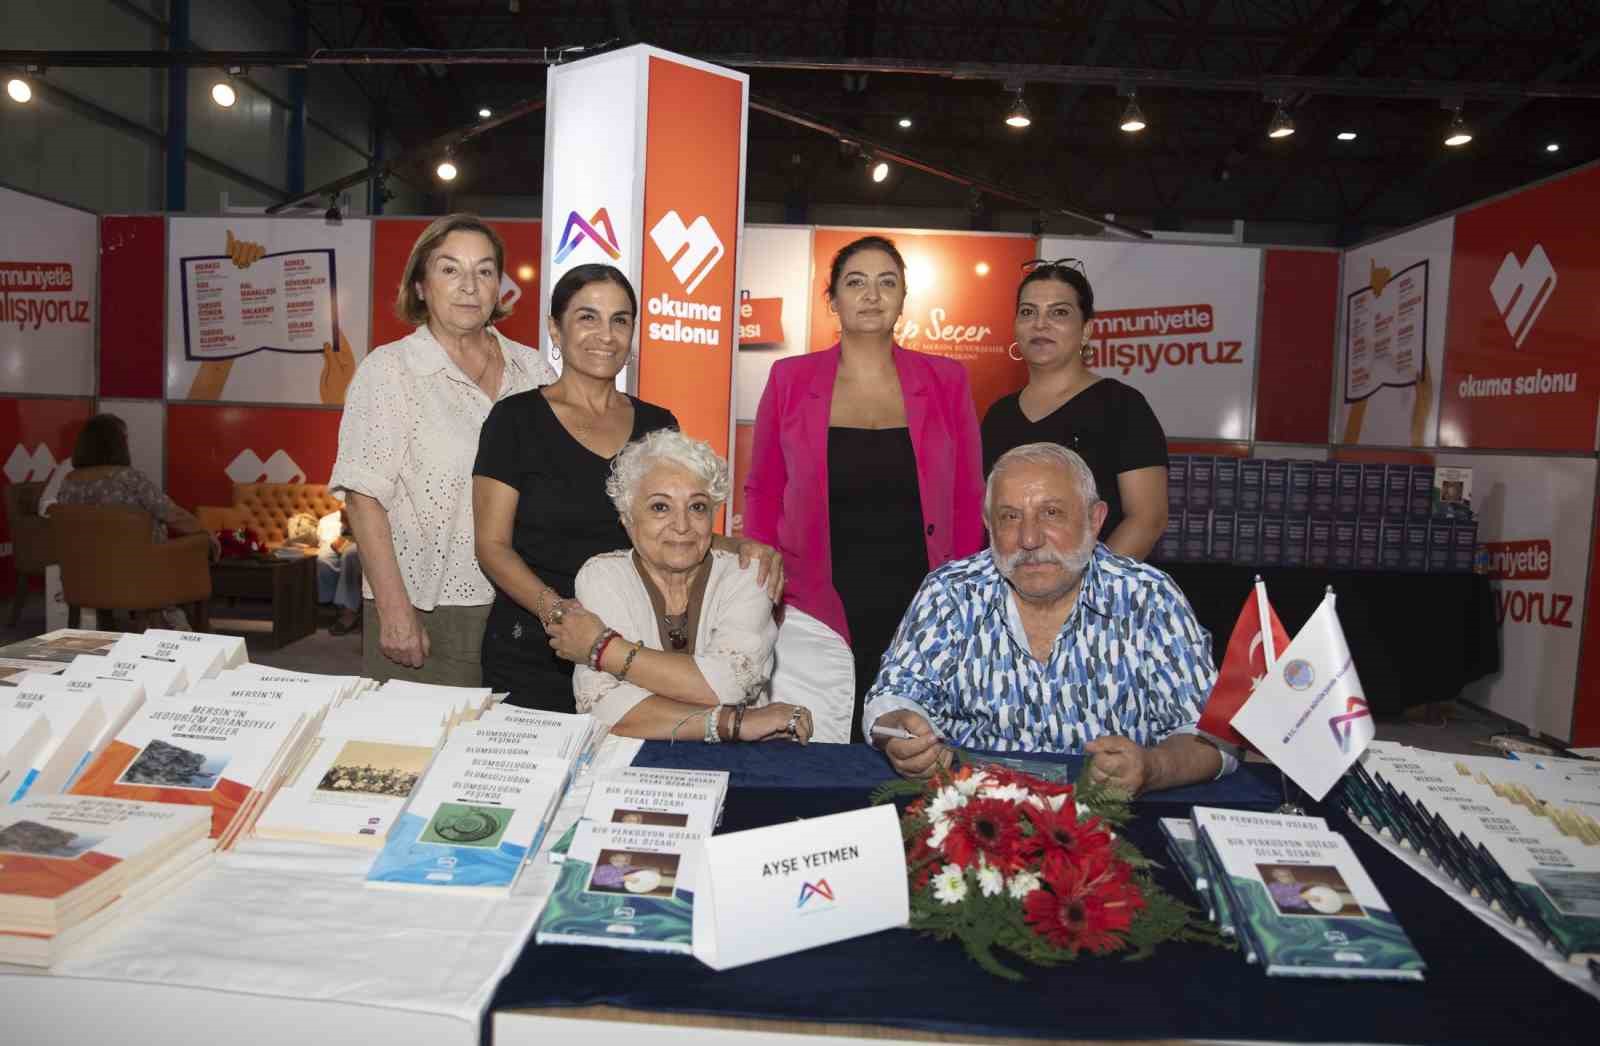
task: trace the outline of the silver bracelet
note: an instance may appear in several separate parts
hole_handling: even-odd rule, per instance
[[[723,706],[719,704],[711,708],[706,714],[706,724],[703,741],[709,745],[723,742],[717,730],[717,721]]]

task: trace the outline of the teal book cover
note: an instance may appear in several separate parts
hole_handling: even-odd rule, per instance
[[[540,918],[535,937],[537,944],[583,944],[634,950],[692,954],[693,893],[690,881],[690,849],[699,838],[683,831],[646,826],[581,821],[551,896]]]
[[[1235,923],[1269,975],[1375,979],[1422,980],[1426,965],[1344,838],[1336,833],[1313,830],[1292,834],[1225,827],[1201,837],[1207,838],[1223,871]]]
[[[530,849],[507,838],[517,811],[513,809],[443,802],[430,819],[411,812],[403,813],[393,827],[385,845],[369,871],[366,881],[375,886],[467,889],[509,891]]]

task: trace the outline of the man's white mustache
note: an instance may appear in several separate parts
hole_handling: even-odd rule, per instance
[[[1030,550],[1021,550],[997,557],[997,565],[1002,575],[1009,576],[1017,567],[1025,565],[1050,564],[1058,566],[1070,571],[1080,571],[1086,566],[1092,553],[1093,546],[1091,543],[1082,553],[1075,555],[1057,551],[1048,547]]]

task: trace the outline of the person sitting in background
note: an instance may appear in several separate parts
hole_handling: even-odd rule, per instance
[[[321,604],[332,603],[338,607],[338,618],[328,631],[334,636],[345,635],[362,627],[362,578],[360,554],[350,526],[346,510],[342,507],[321,517],[317,522],[318,599]]]
[[[592,713],[619,735],[644,738],[707,741],[809,740],[812,730],[811,712],[799,705],[766,703],[776,639],[772,597],[752,570],[741,570],[736,552],[712,550],[713,521],[729,492],[728,466],[708,445],[671,429],[659,429],[627,445],[616,457],[605,488],[634,547],[589,558],[575,577],[576,601],[562,601],[553,609],[545,626],[556,654],[576,664],[573,683],[577,711]]]
[[[220,557],[220,545],[215,535],[209,534],[195,516],[177,504],[140,470],[131,466],[127,426],[124,420],[114,414],[102,413],[87,419],[75,442],[72,458],[73,471],[65,475],[56,494],[55,504],[118,506],[140,509],[152,516],[152,539],[159,544],[167,540],[168,528],[179,534],[208,533],[213,561]],[[163,609],[166,627],[188,631],[187,616],[177,606]]]
[[[982,750],[1090,754],[1094,776],[1136,794],[1219,777],[1237,767],[1237,760],[1194,733],[1215,678],[1209,639],[1177,585],[1162,571],[1118,554],[1096,540],[1108,509],[1096,492],[1093,474],[1079,455],[1054,443],[1017,446],[1000,457],[988,478],[984,512],[992,547],[932,572],[918,591],[868,695],[862,730],[885,727],[911,735],[881,742],[897,773],[920,778],[950,764],[954,745]]]

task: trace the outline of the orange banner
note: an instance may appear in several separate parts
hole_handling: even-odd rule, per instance
[[[826,291],[833,256],[842,246],[865,235],[883,235],[894,241],[906,261],[907,298],[896,332],[896,342],[906,348],[959,360],[966,366],[979,419],[996,399],[1021,388],[1027,381],[1026,365],[1011,357],[1016,294],[1022,276],[1021,265],[1036,256],[1036,243],[1031,237],[979,234],[933,233],[892,230],[818,228],[813,238],[814,291],[820,301],[813,309],[809,343],[811,352],[826,349],[839,339],[838,319],[826,308]]]
[[[1594,287],[1600,283],[1600,257],[1591,223],[1574,218],[1591,211],[1600,186],[1600,169],[1589,169],[1459,214],[1455,225],[1438,442],[1454,446],[1577,451],[1595,450],[1596,413],[1600,398],[1600,337],[1594,328]]]
[[[781,345],[784,341],[782,322],[782,298],[754,298],[746,291],[741,293],[739,322],[740,326],[739,336],[741,345],[764,346],[775,344]]]
[[[500,297],[513,305],[513,314],[496,326],[501,333],[514,341],[538,349],[541,335],[539,264],[541,245],[541,221],[500,219],[486,221],[505,241],[506,252]],[[395,300],[412,245],[433,219],[396,219],[374,220],[373,247],[371,345],[377,347],[401,339],[413,330],[395,314]]]
[[[728,454],[734,331],[738,302],[735,283],[743,149],[744,82],[741,78],[651,56],[648,66],[648,104],[643,227],[647,234],[643,252],[641,289],[639,396],[674,411],[685,433],[707,442],[721,454]]]
[[[182,506],[192,509],[198,505],[223,506],[231,504],[233,483],[327,483],[336,456],[340,413],[312,408],[184,405],[167,405],[168,446],[167,451],[167,493]]]
[[[0,399],[0,484],[44,482],[59,463],[70,459],[79,431],[92,413],[94,403],[87,399]],[[0,541],[4,550],[0,557],[0,588],[11,592],[15,578],[14,559],[11,547],[12,527],[8,516],[0,512]]]

